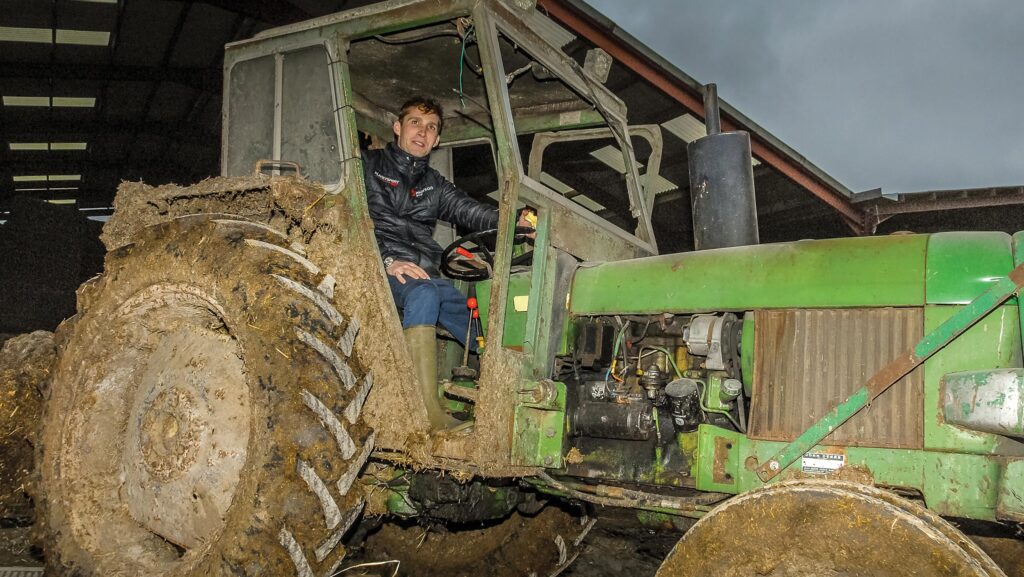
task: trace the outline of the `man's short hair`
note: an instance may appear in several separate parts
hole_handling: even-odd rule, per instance
[[[425,114],[433,113],[439,117],[438,130],[438,134],[442,132],[444,121],[444,116],[443,107],[440,102],[432,98],[426,97],[421,95],[417,95],[406,101],[401,107],[398,117],[400,124],[412,109],[416,109]]]

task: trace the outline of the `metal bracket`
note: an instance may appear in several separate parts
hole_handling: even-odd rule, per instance
[[[519,390],[514,419],[513,462],[519,465],[557,468],[562,466],[563,445],[566,433],[565,428],[566,386],[562,383],[548,380],[527,383]]]

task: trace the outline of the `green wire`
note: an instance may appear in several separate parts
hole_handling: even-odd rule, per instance
[[[730,411],[726,409],[717,409],[707,406],[705,402],[707,388],[706,384],[701,386],[701,381],[697,380],[700,389],[700,393],[699,397],[701,409],[706,412],[721,414],[725,416],[736,426],[737,430],[740,430],[740,426],[732,416]],[[657,351],[665,354],[668,360],[671,364],[678,378],[682,378],[682,374],[677,365],[673,357],[666,348],[658,346],[644,346],[641,350],[647,349]]]
[[[665,355],[669,362],[672,366],[676,374],[677,378],[682,378],[683,376],[676,363],[672,354],[671,354],[666,347],[646,345],[641,348],[641,354],[643,350],[651,350],[659,352]],[[639,366],[639,359],[638,361],[638,368]]]
[[[612,354],[612,362],[614,363],[617,356],[621,339],[625,330],[631,322],[627,320],[620,328],[616,334]],[[606,373],[605,380],[609,379],[611,372],[610,366],[609,369]],[[624,366],[627,360],[624,355]]]

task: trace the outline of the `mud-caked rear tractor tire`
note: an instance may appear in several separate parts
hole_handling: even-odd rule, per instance
[[[359,321],[336,310],[333,279],[299,254],[303,250],[269,227],[227,216],[193,216],[167,222],[142,231],[134,243],[108,254],[105,273],[80,290],[79,314],[59,358],[44,423],[39,502],[48,574],[86,576],[322,576],[332,573],[344,557],[342,538],[362,511],[363,497],[356,478],[373,447],[373,433],[362,423],[361,410],[373,380],[353,349]]]

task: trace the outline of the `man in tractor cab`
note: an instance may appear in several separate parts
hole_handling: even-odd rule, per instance
[[[395,303],[403,314],[403,329],[424,394],[429,399],[437,396],[436,353],[436,326],[440,325],[471,351],[476,351],[475,335],[463,343],[471,318],[466,297],[439,274],[442,247],[432,238],[436,220],[441,219],[474,232],[498,227],[498,211],[469,197],[428,164],[430,152],[438,146],[443,125],[443,109],[440,103],[431,98],[416,96],[404,103],[393,126],[395,140],[383,149],[363,151],[364,170],[369,212],[375,226],[375,234]],[[435,403],[427,402],[432,424],[439,426],[449,419]],[[517,225],[533,227],[523,216]]]

